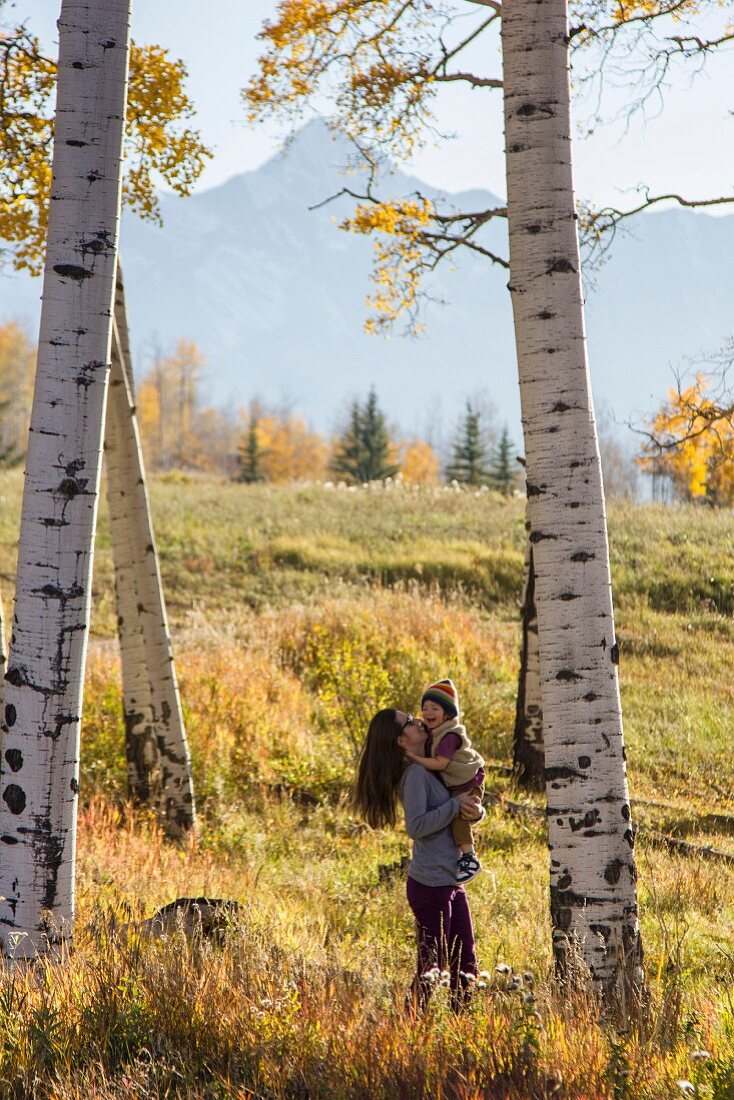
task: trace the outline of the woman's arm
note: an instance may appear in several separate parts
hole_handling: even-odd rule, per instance
[[[418,764],[430,771],[442,771],[446,769],[450,762],[450,758],[438,755],[434,757],[417,755],[406,751],[406,756],[413,762]]]
[[[459,814],[460,806],[459,797],[448,798],[446,802],[434,809],[428,810],[428,784],[430,780],[427,773],[418,767],[411,767],[405,774],[403,786],[403,798],[407,833],[413,839],[419,839],[445,828]]]

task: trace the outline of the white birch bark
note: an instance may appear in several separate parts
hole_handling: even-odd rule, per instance
[[[0,597],[0,714],[4,705],[5,679],[4,679],[7,666],[8,655],[5,628],[4,612],[2,604],[2,600]]]
[[[90,605],[93,544],[100,472],[102,433],[109,363],[112,304],[119,223],[122,143],[129,44],[129,0],[63,0],[58,26],[60,39],[52,182],[37,366],[26,466],[10,659],[6,680],[3,757],[0,778],[0,934],[5,952],[12,957],[32,957],[71,937],[73,928],[80,716]]]
[[[625,764],[604,499],[587,361],[572,167],[566,0],[504,0],[502,25],[507,178],[511,273],[510,283],[516,330],[528,487],[528,508],[534,557],[547,783],[553,937],[556,960],[562,971],[571,945],[577,943],[599,989],[625,991],[642,979],[632,827]]]
[[[535,600],[535,581],[533,548],[529,538],[530,526],[526,523],[527,538],[524,568],[521,614],[522,640],[513,748],[513,765],[518,784],[541,791],[545,786],[542,696],[540,674],[537,607]]]
[[[111,539],[114,558],[119,637],[121,650],[124,711],[129,790],[133,800],[154,809],[168,836],[178,838],[196,824],[190,761],[165,606],[132,389],[130,350],[122,273],[118,263],[115,297],[112,357],[105,438],[105,451]]]

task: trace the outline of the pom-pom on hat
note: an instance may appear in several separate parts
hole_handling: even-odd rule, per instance
[[[448,717],[458,717],[459,712],[458,693],[455,685],[451,679],[445,679],[428,686],[422,696],[421,705],[428,701],[433,701],[443,708]]]

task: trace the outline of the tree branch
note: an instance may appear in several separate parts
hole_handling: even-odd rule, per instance
[[[508,261],[473,241],[468,237],[453,237],[447,234],[425,232],[420,235],[421,241],[425,242],[427,247],[431,248],[433,242],[447,242],[451,246],[443,249],[436,248],[434,261],[430,266],[430,270],[434,269],[442,258],[459,247],[465,247],[489,259],[494,263],[508,270],[510,265]]]
[[[653,13],[645,12],[620,19],[621,20],[595,28],[586,24],[581,28],[576,28],[575,33],[582,29],[587,31],[591,37],[602,37],[609,34],[613,35],[625,27],[637,24],[648,26],[654,21],[666,16],[674,15],[689,3],[689,0],[674,0],[668,6],[661,10]]]
[[[449,51],[441,39],[440,43],[442,51],[442,56],[440,61],[433,70],[436,74],[442,67],[445,71],[446,64],[453,58],[457,56],[463,49],[478,37],[494,22],[498,19],[498,14],[495,13],[482,22],[464,39]]]
[[[462,81],[468,83],[473,87],[487,87],[500,89],[504,86],[502,80],[497,78],[484,78],[475,76],[467,72],[458,72],[456,73],[437,75],[433,78],[437,82],[443,82]]]
[[[360,202],[367,202],[378,203],[379,201],[371,193],[363,194],[358,193],[347,187],[343,187],[338,191],[318,202],[307,207],[309,212],[317,210],[346,195]]]
[[[662,202],[674,202],[685,208],[701,208],[734,204],[734,196],[721,196],[708,199],[688,199],[676,193],[668,193],[652,196],[644,189],[645,199],[635,207],[627,210],[622,210],[612,207],[605,207],[597,211],[587,210],[581,220],[581,241],[587,252],[588,260],[592,265],[604,257],[609,250],[613,241],[618,227],[622,222],[639,214]]]
[[[705,53],[729,42],[734,41],[734,30],[722,35],[716,39],[706,40],[696,36],[671,36],[668,40],[675,43],[679,47],[681,51],[687,54],[696,53],[700,52]]]
[[[651,197],[647,195],[645,201],[636,207],[626,211],[620,211],[613,208],[605,208],[598,213],[602,215],[613,216],[616,224],[627,218],[635,215],[663,201],[673,201],[682,207],[691,208],[730,204],[734,202],[734,196],[722,196],[709,199],[688,199],[676,193],[667,193]]]
[[[507,217],[507,206],[492,208],[485,211],[473,212],[460,212],[453,214],[443,214],[437,211],[433,215],[434,219],[441,224],[448,224],[463,221],[474,223],[477,227],[494,217]]]

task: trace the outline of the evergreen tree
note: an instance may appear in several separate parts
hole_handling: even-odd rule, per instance
[[[240,444],[238,455],[239,470],[238,481],[250,484],[264,480],[261,464],[261,454],[258,436],[258,416],[253,413],[250,417],[247,433]]]
[[[492,455],[490,466],[491,474],[491,485],[501,491],[504,496],[509,496],[514,489],[517,477],[514,459],[514,448],[506,424],[503,428],[499,442]]]
[[[355,400],[350,407],[349,422],[337,441],[335,453],[331,464],[334,474],[348,481],[359,482],[363,481],[362,472],[366,464],[362,439],[362,417],[359,403]]]
[[[482,424],[482,413],[472,405],[471,401],[467,399],[465,415],[459,426],[452,450],[452,459],[446,470],[447,480],[454,480],[460,483],[474,486],[486,484],[491,477],[488,465],[490,453],[485,431]]]
[[[391,442],[385,418],[377,403],[376,391],[372,387],[362,412],[362,436],[366,458],[366,464],[364,481],[381,480],[395,476],[399,469],[399,465],[391,461],[390,448]]]
[[[336,453],[332,463],[333,472],[348,481],[359,484],[395,476],[400,466],[390,461],[390,438],[384,415],[378,406],[376,392],[373,386],[363,406],[356,400],[351,407],[348,425],[338,440]]]

